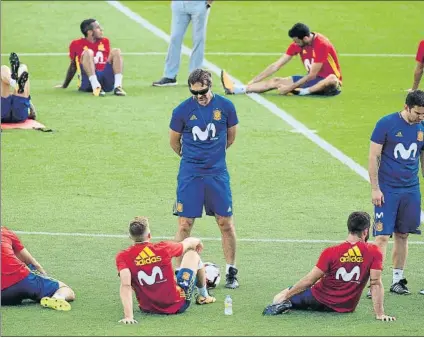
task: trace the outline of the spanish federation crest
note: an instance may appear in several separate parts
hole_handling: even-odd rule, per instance
[[[424,139],[424,132],[422,131],[418,131],[417,136],[417,141],[423,141]]]
[[[98,46],[98,51],[105,51],[105,48],[103,43],[101,41]]]
[[[217,121],[220,121],[222,117],[222,113],[221,112],[219,109],[215,109],[213,112],[213,119]]]
[[[381,221],[377,221],[375,224],[375,229],[376,231],[381,232],[383,229],[383,223]]]

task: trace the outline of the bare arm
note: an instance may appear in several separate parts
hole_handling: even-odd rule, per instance
[[[131,274],[130,269],[126,268],[119,271],[120,279],[120,296],[124,311],[124,318],[120,322],[127,324],[136,323],[133,317],[133,303],[131,283]]]
[[[262,72],[250,81],[249,84],[251,84],[259,82],[275,73],[277,71],[281,68],[292,59],[293,56],[286,54],[285,54],[281,57],[275,62],[270,65]]]
[[[382,271],[378,270],[370,269],[370,285],[374,310],[377,320],[386,321],[395,321],[396,319],[395,317],[386,315],[384,313],[384,289],[383,284],[381,279]]]
[[[313,63],[310,70],[308,74],[300,79],[292,85],[286,90],[289,92],[301,86],[309,81],[314,80],[317,76],[317,75],[323,66],[323,63]]]
[[[65,80],[62,85],[55,86],[58,88],[67,88],[72,80],[75,74],[77,69],[76,62],[75,60],[72,60],[68,68]]]
[[[236,125],[227,129],[227,145],[226,147],[227,149],[234,143],[236,135],[237,127],[237,125]]]
[[[383,145],[371,141],[370,145],[369,156],[369,163],[368,170],[371,184],[372,190],[379,190],[378,173],[379,168],[381,159],[381,154]]]
[[[421,80],[424,70],[424,63],[418,61],[414,72],[414,80],[412,88],[412,90],[417,90]]]
[[[185,252],[188,250],[195,250],[199,252],[202,250],[203,246],[203,245],[200,239],[198,238],[193,237],[189,237],[185,239],[180,243],[183,245],[183,252]]]
[[[308,274],[299,281],[287,292],[284,290],[282,291],[274,297],[273,303],[280,303],[291,298],[292,297],[302,292],[310,287],[315,284],[318,280],[324,276],[324,272],[322,270],[315,266]]]
[[[175,132],[174,130],[170,129],[169,136],[170,134],[170,145],[171,147],[177,155],[181,157],[181,133]]]
[[[28,265],[28,264],[32,264],[41,274],[46,275],[46,272],[39,262],[32,256],[28,250],[24,248],[20,252],[16,254],[16,257],[23,262]]]

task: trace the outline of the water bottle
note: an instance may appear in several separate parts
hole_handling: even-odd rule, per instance
[[[233,302],[231,296],[229,295],[227,295],[224,302],[224,314],[227,315],[231,315],[233,314],[233,310],[232,306]]]

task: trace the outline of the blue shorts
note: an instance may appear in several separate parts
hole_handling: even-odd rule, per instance
[[[303,310],[307,310],[327,312],[334,312],[334,310],[327,306],[321,303],[314,297],[312,293],[311,288],[309,288],[304,291],[303,292],[292,297],[290,300],[292,304],[292,309]]]
[[[383,189],[384,201],[381,207],[374,206],[375,215],[374,215],[373,236],[386,235],[391,235],[394,233],[402,233],[421,234],[421,231],[418,229],[420,225],[421,203],[421,194],[419,190],[411,192],[404,192],[398,193],[388,192]]]
[[[341,93],[341,86],[340,84],[336,87],[331,87],[327,88],[322,91],[314,93],[312,95],[333,96],[337,95]],[[317,76],[316,78],[312,80],[307,82],[298,88],[307,88],[317,84],[318,83],[323,80],[325,79]],[[302,75],[293,75],[292,78],[293,82],[296,82],[305,76]]]
[[[217,215],[227,217],[232,216],[232,196],[230,186],[230,180],[228,171],[214,176],[207,175],[201,176],[188,175],[188,176],[179,174],[177,185],[177,200],[174,206],[174,215],[190,218],[201,218],[204,206],[206,215],[211,216]]]
[[[107,92],[113,91],[114,87],[114,75],[113,68],[111,63],[107,62],[103,71],[96,71],[96,76],[104,91]],[[88,92],[92,92],[92,87],[88,77],[81,63],[81,84],[79,88],[80,91]]]
[[[1,291],[1,305],[16,305],[20,304],[23,300],[27,299],[31,299],[35,301],[40,301],[44,297],[51,297],[59,288],[59,283],[58,281],[45,276],[42,276],[31,272],[26,278],[19,282]]]
[[[23,122],[28,119],[30,112],[30,99],[25,97],[11,95],[6,98],[1,97],[1,123],[14,123]]]
[[[178,271],[176,278],[177,278],[177,285],[184,291],[185,301],[177,313],[181,313],[185,312],[188,308],[190,306],[196,282],[196,275],[195,275],[193,270],[185,268],[183,268]]]

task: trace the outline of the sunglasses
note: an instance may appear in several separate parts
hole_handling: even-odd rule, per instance
[[[193,90],[190,88],[189,89],[192,95],[198,96],[199,95],[203,95],[207,94],[210,89],[208,86],[207,88],[206,88],[202,90],[197,91]]]

